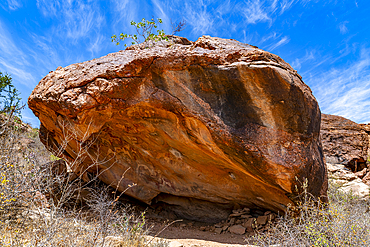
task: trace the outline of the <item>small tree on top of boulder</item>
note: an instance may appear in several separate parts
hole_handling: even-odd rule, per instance
[[[158,17],[156,21],[153,17],[151,20],[147,20],[143,17],[142,21],[137,23],[133,21],[131,21],[130,25],[134,26],[136,29],[137,34],[127,34],[121,33],[119,36],[115,35],[112,36],[112,42],[116,42],[116,45],[118,45],[123,41],[126,39],[130,39],[132,40],[131,45],[138,44],[145,42],[148,42],[149,47],[150,46],[154,44],[152,43],[162,40],[168,40],[163,30],[158,30],[158,24],[162,24],[162,19],[159,18]],[[124,44],[125,48],[128,44]],[[153,33],[153,29],[157,32],[155,33],[154,31]]]

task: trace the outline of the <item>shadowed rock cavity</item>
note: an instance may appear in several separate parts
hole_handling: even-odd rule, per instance
[[[225,219],[232,209],[238,207],[261,208],[282,213],[297,195],[296,185],[299,189],[304,180],[308,180],[308,192],[317,197],[326,197],[327,177],[319,138],[320,124],[320,109],[310,90],[297,73],[278,56],[236,41],[204,36],[193,42],[174,38],[172,43],[162,43],[149,49],[142,49],[138,46],[89,61],[58,69],[42,79],[31,95],[28,101],[29,106],[41,121],[40,137],[49,150],[55,152],[62,149],[60,156],[69,162],[74,172],[88,179],[84,172],[96,173],[102,181],[123,191],[130,187],[125,193],[148,204],[161,201],[171,205],[176,213],[182,217],[211,222]]]

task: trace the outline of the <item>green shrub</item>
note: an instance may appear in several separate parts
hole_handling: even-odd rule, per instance
[[[137,34],[127,34],[121,33],[119,36],[115,35],[112,36],[112,42],[116,42],[116,45],[118,45],[123,41],[127,39],[131,39],[132,40],[131,44],[139,44],[145,42],[147,43],[146,48],[151,47],[154,43],[155,42],[162,40],[168,40],[163,30],[158,30],[158,24],[162,24],[162,20],[158,17],[156,21],[153,17],[151,20],[147,20],[144,18],[139,22],[137,23],[133,21],[131,21],[130,25],[134,26]],[[124,44],[125,48],[128,44]]]

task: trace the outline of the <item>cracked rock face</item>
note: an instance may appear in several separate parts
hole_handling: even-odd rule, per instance
[[[367,126],[365,125],[358,124],[346,118],[338,116],[326,114],[322,114],[321,119],[321,137],[323,148],[323,152],[327,163],[336,164],[342,164],[350,167],[353,172],[359,171],[366,167],[366,162],[368,154],[369,139],[367,131]]]
[[[40,136],[45,145],[52,151],[63,150],[60,156],[69,162],[73,171],[87,179],[85,172],[99,175],[99,179],[131,196],[148,204],[162,202],[172,205],[176,214],[182,217],[211,222],[226,218],[234,207],[263,208],[274,211],[283,211],[296,195],[295,185],[300,186],[304,180],[308,179],[308,192],[317,197],[326,195],[327,184],[326,169],[323,159],[319,137],[320,125],[320,109],[310,90],[297,73],[279,57],[254,47],[236,41],[204,36],[193,43],[178,37],[169,42],[163,42],[149,49],[142,49],[138,46],[89,61],[58,69],[42,79],[29,98],[28,105],[41,121]]]

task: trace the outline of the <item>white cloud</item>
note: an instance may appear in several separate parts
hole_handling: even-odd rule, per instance
[[[155,18],[161,18],[163,22],[162,24],[159,24],[158,29],[161,30],[165,30],[165,32],[165,33],[170,33],[169,30],[170,30],[172,29],[171,24],[171,19],[168,15],[167,13],[168,13],[166,4],[161,1],[156,0],[152,0],[153,3],[155,7],[154,12],[155,10]],[[167,29],[169,31],[167,32],[166,32]]]
[[[33,89],[34,86],[33,83],[35,81],[33,76],[29,73],[22,69],[21,69],[17,66],[12,65],[12,64],[0,57],[0,66],[1,64],[3,68],[6,68],[6,70],[13,78],[17,78],[18,79],[17,81],[23,85],[31,89]]]
[[[342,116],[357,122],[370,122],[370,51],[366,49],[362,49],[360,59],[347,67],[343,69],[333,69],[330,71],[316,76],[308,81],[319,103],[322,112]]]
[[[194,33],[198,34],[206,34],[212,30],[213,30],[214,18],[214,17],[211,13],[207,11],[207,4],[203,2],[205,1],[200,0],[195,2],[191,2],[189,1],[185,2],[184,16],[186,16],[186,20],[187,24],[191,26],[193,30]]]
[[[291,67],[296,70],[297,70],[297,71],[301,69],[301,63],[300,59],[296,58],[291,64]]]
[[[131,20],[138,20],[138,18],[142,18],[144,16],[138,16],[137,6],[137,2],[136,1],[124,0],[110,0],[112,9],[114,14],[113,21],[113,32],[122,32],[122,28],[129,24]]]
[[[307,62],[315,61],[316,53],[316,51],[314,50],[309,50],[311,51],[306,51],[306,52],[305,56],[301,58],[297,58],[293,61],[291,65],[292,67],[293,68],[298,71],[299,70],[301,69],[302,64],[303,64]],[[312,63],[311,64],[312,66]]]
[[[48,17],[57,15],[57,9],[60,8],[60,4],[58,0],[37,0],[36,4],[37,6],[44,16]]]
[[[22,5],[21,1],[15,0],[7,0],[8,6],[10,10],[15,10],[22,7]]]
[[[3,23],[0,20],[0,41],[1,39],[0,46],[0,50],[2,55],[11,56],[13,56],[15,52],[16,55],[20,54],[21,52],[15,45],[15,44],[11,38],[11,36],[10,34],[6,29]]]
[[[346,25],[348,22],[349,21],[343,21],[345,22],[341,22],[339,25],[339,29],[341,34],[344,34],[348,33],[348,29]]]
[[[263,3],[265,2],[258,0],[250,0],[246,2],[245,3],[245,8],[243,9],[243,13],[247,23],[251,24],[255,24],[258,22],[265,22],[272,21],[272,20],[268,15],[268,10],[264,8]]]
[[[262,45],[263,49],[264,49],[271,52],[272,51],[278,47],[282,46],[288,43],[289,43],[290,40],[288,36],[283,36],[282,38],[282,34],[279,34],[275,32],[273,32],[261,38],[260,39],[259,43],[264,45]]]
[[[280,9],[280,14],[284,13],[285,11],[290,9],[295,1],[293,0],[282,0],[280,1],[280,5],[281,11]]]
[[[99,8],[96,7],[94,2],[90,1],[85,4],[84,2],[75,0],[61,1],[63,0],[37,0],[37,6],[44,16],[53,18],[58,20],[57,24],[54,28],[54,32],[58,35],[69,38],[74,42],[80,39],[88,36],[91,31],[96,31],[100,29],[101,25],[105,20],[103,16],[98,12]]]
[[[94,41],[89,45],[88,52],[89,50],[92,54],[92,56],[93,58],[95,53],[96,54],[100,52],[103,46],[103,42],[108,42],[104,37],[103,35],[98,34],[96,37],[95,41]]]
[[[294,5],[297,0],[249,0],[244,2],[244,8],[242,8],[242,12],[248,24],[255,24],[261,22],[268,22],[272,23],[274,14],[277,15],[281,15],[288,10]]]
[[[27,55],[15,45],[15,41],[12,40],[11,35],[2,22],[0,22],[0,65],[2,65],[0,68],[9,73],[14,77],[20,78],[20,83],[27,86],[30,86],[30,82],[34,79],[30,73],[24,71],[24,68],[30,64],[27,59]]]
[[[284,36],[284,37],[279,40],[281,41],[275,42],[277,43],[271,45],[268,49],[270,52],[277,48],[278,47],[286,44],[291,40],[286,36]]]

